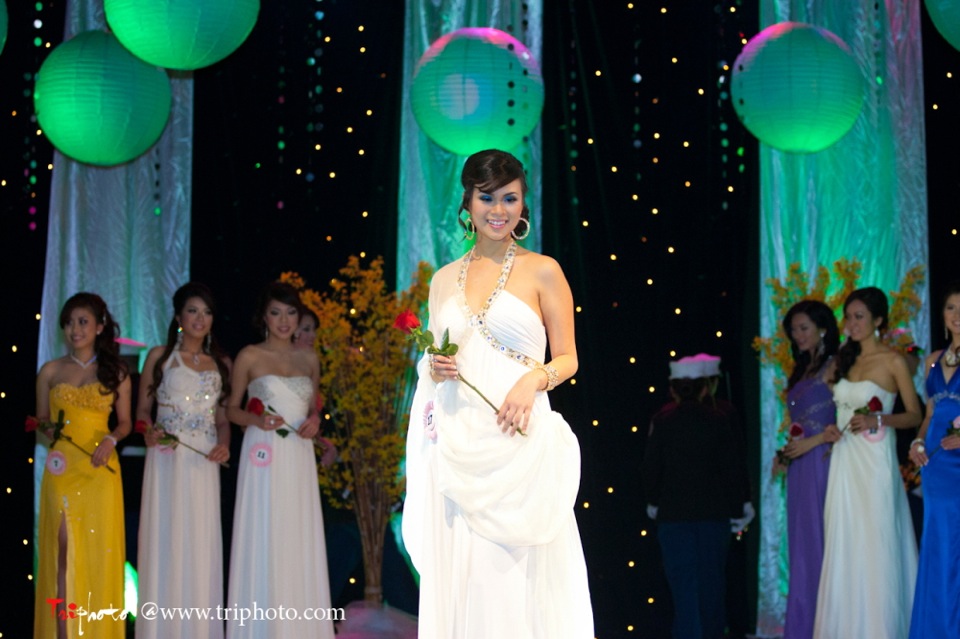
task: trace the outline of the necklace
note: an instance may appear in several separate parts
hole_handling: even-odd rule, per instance
[[[96,362],[97,358],[97,354],[93,355],[90,359],[85,362],[81,360],[71,353],[69,357],[83,369],[85,369],[95,362]]]
[[[960,347],[954,348],[948,348],[944,352],[943,360],[945,365],[951,367],[956,367],[960,362],[960,353],[957,352],[960,351]]]
[[[200,352],[191,352],[181,348],[180,351],[189,354],[192,358],[192,362],[196,365],[200,365]]]

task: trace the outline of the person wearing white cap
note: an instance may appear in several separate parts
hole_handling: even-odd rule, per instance
[[[643,464],[643,481],[650,517],[656,520],[665,571],[674,602],[673,637],[677,639],[715,639],[723,636],[725,621],[725,570],[731,529],[742,530],[753,516],[742,438],[732,412],[717,405],[712,396],[713,384],[711,379],[719,373],[719,358],[703,354],[670,362],[670,392],[674,401],[667,404],[653,416]]]

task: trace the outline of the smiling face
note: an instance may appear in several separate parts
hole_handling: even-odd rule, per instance
[[[521,181],[518,179],[490,192],[475,188],[469,200],[468,208],[474,225],[478,234],[495,241],[504,240],[515,229],[520,219],[524,207]]]
[[[264,322],[271,336],[285,340],[290,340],[299,323],[299,314],[297,308],[291,305],[286,304],[277,300],[272,300],[268,303],[264,318]]]
[[[822,338],[822,331],[806,313],[798,312],[791,318],[790,337],[800,352],[812,353],[818,346]]]
[[[201,297],[194,296],[187,299],[180,313],[177,318],[185,335],[202,340],[211,331],[213,320],[213,311]]]
[[[947,297],[943,310],[943,318],[945,327],[949,330],[954,340],[960,339],[960,292]]]
[[[875,330],[879,327],[882,322],[883,318],[879,317],[874,318],[865,303],[858,299],[854,299],[846,306],[844,314],[845,320],[845,331],[850,338],[855,341],[860,342],[872,337]]]
[[[102,324],[98,324],[93,312],[87,307],[77,307],[71,311],[67,320],[63,325],[64,335],[70,349],[75,352],[93,349],[98,334],[103,328]]]

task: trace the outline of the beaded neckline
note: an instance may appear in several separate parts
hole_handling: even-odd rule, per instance
[[[465,255],[462,262],[458,278],[458,290],[462,307],[466,316],[471,318],[471,325],[477,319],[485,317],[490,307],[504,289],[510,274],[517,248],[516,242],[511,242],[504,256],[501,267],[501,271],[495,287],[478,313],[474,314],[467,301],[465,288],[468,269],[470,262],[473,261],[476,247]]]
[[[469,252],[463,259],[458,278],[458,292],[462,308],[465,315],[469,320],[469,325],[476,330],[491,347],[512,360],[532,369],[542,366],[540,362],[521,352],[504,345],[491,333],[486,324],[486,315],[493,303],[504,289],[510,274],[517,248],[517,244],[513,241],[505,253],[497,285],[488,297],[480,311],[475,315],[467,302],[465,293],[467,271],[469,264],[473,259],[474,249]]]

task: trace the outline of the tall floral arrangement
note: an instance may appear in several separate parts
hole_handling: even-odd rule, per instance
[[[840,259],[833,264],[834,279],[826,266],[818,266],[813,283],[797,262],[789,265],[786,279],[772,278],[767,281],[772,290],[772,300],[776,308],[776,317],[783,317],[792,305],[804,299],[822,301],[841,317],[843,303],[849,294],[857,288],[861,270],[861,262],[854,260]],[[903,352],[909,351],[916,346],[906,326],[922,305],[917,289],[926,281],[923,266],[916,266],[905,274],[898,291],[889,293],[892,300],[888,320],[888,332],[881,337],[885,343]],[[755,337],[752,344],[764,364],[773,365],[780,370],[775,383],[781,395],[785,394],[785,384],[794,366],[789,339],[779,323],[776,334],[766,337]],[[781,435],[790,427],[788,419],[781,424]],[[831,295],[827,295],[830,289],[836,291]]]
[[[319,390],[325,399],[323,431],[340,452],[335,463],[318,469],[318,480],[327,499],[334,507],[351,509],[355,512],[361,537],[365,579],[365,599],[373,604],[382,602],[381,579],[385,533],[391,512],[401,501],[405,489],[400,467],[404,458],[409,402],[412,398],[414,346],[407,341],[403,333],[392,328],[395,318],[405,309],[420,309],[427,300],[430,266],[421,262],[409,288],[404,291],[390,291],[384,282],[383,258],[375,258],[365,267],[357,256],[352,256],[323,292],[314,291],[297,273],[284,273],[280,278],[299,289],[302,302],[319,317],[316,347],[320,363]]]

